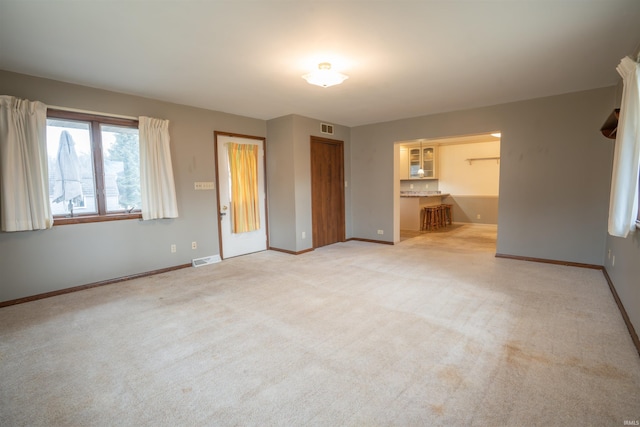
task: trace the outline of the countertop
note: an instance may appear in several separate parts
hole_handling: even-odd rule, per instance
[[[421,197],[442,197],[449,196],[449,193],[443,193],[432,191],[401,191],[400,193],[400,197],[414,197],[412,198]]]

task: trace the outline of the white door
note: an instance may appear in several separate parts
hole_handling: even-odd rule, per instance
[[[267,231],[265,177],[264,147],[265,139],[260,137],[237,136],[216,131],[215,136],[217,159],[218,183],[218,212],[219,230],[221,237],[221,258],[227,258],[265,250],[267,249]],[[232,228],[231,179],[228,157],[228,145],[231,142],[242,144],[258,145],[258,159],[257,163],[258,171],[259,229],[253,231],[238,233],[234,233]]]

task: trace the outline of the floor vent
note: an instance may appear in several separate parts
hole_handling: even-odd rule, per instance
[[[334,131],[334,126],[330,124],[322,123],[321,124],[321,133],[332,135],[333,135]]]
[[[221,261],[221,259],[219,255],[214,255],[212,256],[197,258],[192,260],[192,266],[195,267],[199,267],[212,264],[217,263]]]

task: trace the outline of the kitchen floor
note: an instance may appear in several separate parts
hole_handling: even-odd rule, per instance
[[[460,223],[455,223],[446,227],[442,227],[436,230],[426,231],[400,230],[400,241],[401,241],[420,236],[434,234],[445,234],[458,229],[461,227],[470,225],[472,224]]]

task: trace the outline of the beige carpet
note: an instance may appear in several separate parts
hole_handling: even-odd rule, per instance
[[[600,271],[495,258],[495,226],[466,225],[441,233],[423,234],[392,246],[354,241],[333,245],[299,256],[269,251],[232,259],[211,266],[191,268],[0,309],[0,426],[76,426],[321,425],[476,426],[555,425],[620,426],[640,419],[640,360]]]

